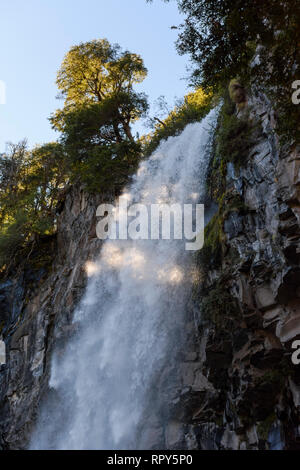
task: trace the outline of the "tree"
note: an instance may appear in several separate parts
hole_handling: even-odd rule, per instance
[[[237,78],[244,85],[254,86],[268,95],[278,112],[281,134],[294,135],[294,130],[299,131],[299,109],[291,102],[291,87],[293,82],[299,78],[300,58],[300,30],[299,26],[300,16],[300,0],[177,0],[180,11],[185,15],[184,23],[179,27],[180,32],[177,44],[177,48],[180,54],[189,54],[194,64],[194,68],[191,80],[194,85],[206,88],[212,87],[217,91],[226,88],[230,79]],[[259,51],[260,57],[253,61],[254,56]]]
[[[57,143],[51,143],[36,147],[32,151],[28,151],[26,140],[16,144],[10,144],[6,153],[0,155],[0,269],[14,260],[15,256],[23,253],[24,257],[31,247],[36,243],[41,235],[52,234],[55,230],[55,223],[56,219],[55,208],[58,200],[59,192],[66,184],[66,159],[61,145]]]
[[[196,66],[194,76],[201,79],[205,83],[211,84],[223,79],[227,80],[247,69],[254,52],[252,46],[259,44],[266,47],[270,55],[269,60],[274,60],[274,48],[278,43],[278,39],[284,48],[281,53],[285,59],[282,65],[282,70],[293,65],[297,55],[297,50],[299,43],[299,2],[295,0],[285,0],[281,1],[275,0],[200,0],[196,1],[190,0],[178,0],[179,8],[186,16],[185,23],[180,34],[178,44],[179,52],[191,54]]]
[[[100,116],[100,111],[107,111],[108,104],[113,106],[110,115],[106,114],[99,117],[99,125],[106,119],[105,125],[109,124],[113,129],[115,141],[123,141],[122,132],[130,141],[134,140],[129,126],[147,110],[147,101],[145,95],[134,92],[133,85],[142,82],[147,75],[147,71],[140,56],[127,51],[122,52],[119,45],[111,45],[106,39],[102,39],[79,44],[73,47],[67,54],[57,75],[57,84],[64,102],[64,109],[57,111],[51,119],[53,126],[60,131],[67,132],[68,116],[71,112],[76,112],[88,106],[96,110],[90,106],[96,103],[104,105],[98,108]]]
[[[57,84],[64,102],[63,108],[57,111],[50,119],[54,128],[61,132],[60,142],[48,143],[29,150],[26,141],[9,145],[6,153],[0,155],[0,274],[6,268],[16,264],[17,260],[26,259],[31,254],[34,247],[46,236],[56,234],[56,207],[60,197],[61,190],[68,184],[78,180],[84,183],[90,191],[120,191],[136,168],[140,154],[141,146],[134,138],[131,131],[131,124],[148,110],[146,95],[134,91],[133,86],[145,78],[147,71],[140,57],[127,51],[122,52],[118,45],[112,45],[106,40],[95,40],[71,48],[64,60],[57,77]]]
[[[61,142],[69,159],[71,181],[81,180],[92,191],[103,191],[113,187],[118,192],[129,176],[135,171],[140,153],[140,146],[134,139],[131,129],[131,124],[145,114],[148,108],[147,97],[142,93],[138,93],[132,88],[135,84],[139,83],[146,77],[147,71],[140,56],[127,51],[122,52],[118,45],[112,45],[105,39],[100,39],[74,46],[67,54],[58,73],[57,84],[64,102],[64,107],[56,112],[51,118],[52,125],[62,133]]]
[[[16,202],[20,188],[27,172],[26,164],[27,156],[27,144],[26,140],[24,140],[15,145],[11,143],[8,144],[7,152],[0,155],[0,223],[13,211],[16,206]]]

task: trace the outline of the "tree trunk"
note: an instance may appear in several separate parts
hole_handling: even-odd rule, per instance
[[[132,135],[130,127],[128,123],[124,121],[122,121],[123,128],[126,135],[131,142],[134,142],[134,139]]]
[[[116,138],[117,143],[123,142],[122,141],[122,140],[118,126],[118,124],[117,123],[113,123],[113,127]]]

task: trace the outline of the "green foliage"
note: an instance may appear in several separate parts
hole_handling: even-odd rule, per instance
[[[239,119],[236,115],[232,115],[225,118],[220,126],[217,136],[217,153],[221,156],[223,161],[227,163],[232,161],[235,165],[239,166],[245,163],[248,156],[249,150],[252,144],[250,137],[251,132],[248,119],[246,118]]]
[[[123,92],[131,92],[133,84],[142,82],[147,75],[147,71],[140,56],[127,51],[122,52],[117,44],[112,45],[105,39],[99,39],[77,45],[71,48],[65,57],[57,76],[57,84],[65,101],[65,106],[71,106],[81,104],[86,104],[97,101],[101,101],[110,96]]]
[[[37,147],[31,151],[27,150],[26,142],[22,142],[16,145],[11,144],[7,153],[0,155],[0,270],[13,264],[17,256],[26,256],[30,251],[32,246],[41,235],[54,233],[55,228],[55,208],[59,192],[65,183],[65,157],[60,144],[52,143]]]
[[[214,137],[212,157],[208,173],[207,182],[207,190],[211,198],[216,201],[220,201],[225,192],[226,186],[227,163],[232,162],[237,170],[245,164],[248,160],[249,150],[254,143],[259,133],[259,123],[252,122],[249,118],[249,114],[247,110],[243,111],[242,115],[236,115],[236,106],[230,98],[227,89],[223,96],[223,104],[219,116],[218,125]]]
[[[18,249],[25,243],[27,238],[27,234],[29,230],[28,223],[28,219],[26,213],[19,211],[10,220],[2,224],[0,235],[0,270],[4,264],[8,263],[15,254]]]
[[[216,153],[215,157],[217,162],[221,162],[225,170],[224,164],[231,162],[238,168],[246,163],[249,151],[254,142],[253,138],[255,126],[250,120],[248,114],[244,114],[241,118],[234,113],[232,113],[230,107],[225,105],[222,110],[220,116],[219,124],[215,139],[216,139]]]
[[[120,143],[115,143],[103,145],[96,145],[91,147],[86,157],[82,156],[78,159],[71,162],[71,182],[78,180],[85,184],[88,191],[93,192],[104,192],[109,191],[118,194],[124,185],[128,182],[129,178],[135,171],[138,165],[140,153],[140,146],[135,143],[125,141]]]
[[[143,95],[121,93],[117,96],[111,97],[102,102],[79,106],[70,111],[61,111],[63,125],[61,129],[63,136],[63,143],[67,146],[68,150],[72,149],[72,146],[80,151],[90,145],[105,144],[115,142],[120,142],[126,140],[126,134],[120,124],[119,118],[117,116],[120,109],[123,114],[130,115],[133,120],[140,118],[147,110],[147,101]]]
[[[197,252],[197,263],[201,268],[203,272],[207,272],[210,269],[216,269],[220,267],[222,262],[222,257],[225,250],[225,238],[223,230],[224,222],[230,213],[234,212],[243,213],[246,209],[243,199],[237,194],[232,193],[229,191],[221,196],[218,201],[219,205],[218,211],[211,219],[205,227],[204,240],[204,245],[202,249]],[[233,252],[232,257],[236,255]]]
[[[85,184],[89,191],[110,191],[118,193],[120,189],[128,180],[131,174],[135,171],[140,154],[140,146],[135,140],[131,132],[130,124],[146,114],[148,108],[147,97],[142,93],[136,93],[133,88],[133,84],[141,82],[145,78],[147,71],[140,56],[127,52],[121,52],[119,45],[111,45],[106,39],[87,42],[73,47],[66,56],[58,73],[57,84],[65,101],[63,109],[58,110],[50,119],[54,128],[61,132],[61,142],[67,155],[69,175],[72,182],[79,181]]]
[[[201,267],[205,272],[210,268],[216,267],[221,264],[222,256],[222,247],[223,225],[223,221],[218,211],[212,218],[205,228],[204,239],[204,245],[202,249],[197,253],[197,262]]]
[[[223,282],[219,281],[209,290],[208,294],[202,297],[201,304],[201,310],[204,320],[211,321],[217,326],[219,327],[225,324],[232,319],[237,318],[240,314],[240,310],[237,301],[230,293],[226,288]]]
[[[158,146],[161,141],[167,139],[168,137],[178,135],[185,128],[187,124],[194,122],[201,121],[210,110],[212,107],[213,97],[212,93],[205,93],[200,87],[196,90],[186,95],[183,101],[177,105],[164,121],[159,121],[155,126],[154,132],[150,134],[142,140],[143,144],[143,152],[145,156],[149,156]]]
[[[285,139],[295,138],[299,142],[299,108],[291,103],[291,84],[299,78],[300,56],[300,30],[299,26],[300,14],[300,4],[298,0],[246,0],[236,1],[222,0],[218,1],[212,0],[178,0],[179,8],[186,18],[182,26],[177,45],[179,53],[190,55],[195,66],[192,78],[194,84],[206,87],[213,87],[215,91],[226,87],[228,82],[234,77],[239,76],[242,83],[252,85],[267,94],[274,104],[278,113],[278,130]],[[252,61],[259,48],[260,60]]]
[[[97,108],[100,114],[99,123],[99,133],[101,134],[101,127],[113,127],[115,140],[121,140],[120,128],[129,140],[134,141],[130,128],[130,123],[139,118],[144,113],[147,106],[147,101],[145,95],[134,92],[133,85],[142,82],[147,75],[147,71],[140,56],[126,51],[122,52],[119,45],[111,45],[105,38],[80,44],[71,48],[65,57],[57,77],[57,84],[64,102],[64,110],[57,110],[50,120],[54,128],[62,132],[68,136],[70,121],[74,122],[73,112],[78,117],[78,112],[84,112],[85,107],[95,115]],[[101,102],[102,107],[95,108],[90,105]]]
[[[223,100],[223,104],[219,116],[218,125],[214,137],[212,157],[207,179],[207,191],[212,200],[218,203],[218,211],[211,219],[205,228],[204,241],[204,246],[197,254],[197,263],[204,274],[210,269],[217,269],[221,266],[223,256],[226,250],[225,245],[225,236],[223,230],[224,221],[230,213],[235,211],[241,213],[245,211],[246,207],[240,195],[230,190],[226,192],[226,181],[227,165],[230,161],[238,168],[246,162],[254,137],[255,125],[249,121],[248,114],[244,113],[243,118],[237,117],[235,105],[229,96],[230,88],[224,93]],[[233,252],[231,255],[236,256]]]
[[[118,45],[111,45],[106,39],[83,43],[73,47],[67,54],[58,73],[57,84],[64,102],[63,108],[58,110],[50,118],[53,127],[62,133],[59,143],[50,143],[28,150],[25,142],[10,146],[7,153],[0,156],[0,271],[8,269],[19,260],[33,254],[36,246],[43,236],[51,236],[55,231],[56,217],[55,210],[60,191],[68,183],[82,182],[89,191],[118,192],[136,169],[142,146],[133,139],[130,124],[140,118],[148,110],[147,97],[142,93],[136,93],[133,88],[134,84],[139,83],[146,77],[147,71],[140,56],[126,51],[122,52]]]

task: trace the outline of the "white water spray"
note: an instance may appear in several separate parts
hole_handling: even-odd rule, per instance
[[[54,353],[50,383],[50,394],[42,408],[36,429],[32,437],[31,448],[38,449],[135,449],[149,445],[143,434],[149,418],[147,407],[151,406],[151,415],[160,414],[159,407],[162,403],[157,385],[161,373],[171,367],[181,346],[185,310],[191,291],[193,277],[192,254],[184,249],[185,240],[106,240],[97,263],[87,263],[87,270],[90,277],[84,297],[74,316],[74,322],[79,323],[79,332],[68,344],[62,357]],[[217,111],[212,111],[202,122],[188,125],[180,136],[170,138],[161,145],[148,160],[141,163],[132,185],[125,191],[130,201],[146,204],[161,203],[192,203],[203,200],[209,155],[209,147],[211,126],[215,123]]]

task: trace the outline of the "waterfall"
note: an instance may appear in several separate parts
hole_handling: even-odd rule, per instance
[[[176,365],[176,359],[184,340],[184,321],[187,303],[190,298],[194,272],[192,252],[185,250],[185,240],[105,240],[98,262],[88,265],[90,275],[85,294],[74,315],[74,322],[78,325],[78,332],[69,341],[62,355],[57,351],[53,354],[48,396],[40,411],[36,428],[33,434],[30,447],[36,449],[136,449],[147,444],[143,438],[149,417],[149,413],[160,417],[165,398],[159,386],[164,371],[165,384],[172,378],[167,375]],[[142,161],[131,185],[123,191],[129,201],[146,204],[159,203],[192,203],[204,201],[205,179],[209,160],[211,127],[215,124],[217,111],[213,110],[199,123],[189,124],[181,134],[164,141],[148,160]]]

